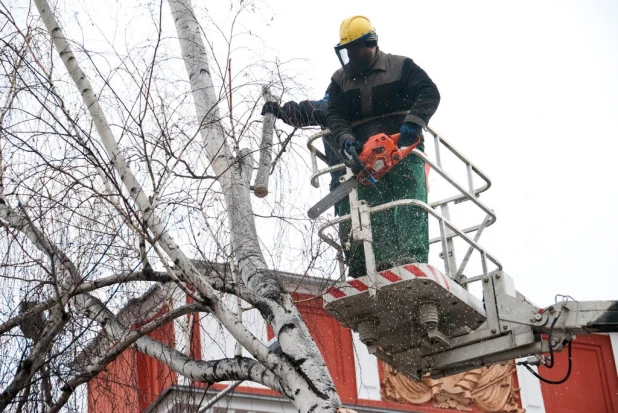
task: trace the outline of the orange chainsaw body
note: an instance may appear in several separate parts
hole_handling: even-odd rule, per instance
[[[398,147],[399,134],[389,135],[384,133],[380,133],[370,137],[364,145],[359,157],[359,159],[363,165],[363,170],[357,175],[358,182],[365,186],[372,185],[388,172],[405,157],[414,150],[418,143],[402,149]]]

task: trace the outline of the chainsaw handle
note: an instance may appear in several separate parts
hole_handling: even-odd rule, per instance
[[[400,150],[401,157],[400,161],[404,159],[406,157],[419,145],[420,141],[420,138],[419,141],[412,145]],[[398,141],[400,137],[400,133],[390,135],[393,139],[398,146]]]
[[[350,155],[352,156],[352,162],[349,164],[345,164],[354,172],[352,173],[357,174],[362,170],[363,164],[360,159],[358,154],[355,148]]]
[[[402,158],[402,159],[406,157],[419,145],[420,141],[410,146],[400,150],[400,151]]]

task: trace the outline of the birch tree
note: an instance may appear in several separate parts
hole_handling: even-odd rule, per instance
[[[247,110],[240,131],[226,121],[232,107],[226,85],[227,66],[218,61],[206,34],[210,29],[221,30],[211,18],[199,23],[190,0],[172,0],[144,5],[143,22],[150,24],[145,41],[110,56],[84,46],[63,28],[62,20],[85,31],[98,30],[105,36],[113,36],[113,29],[82,22],[79,15],[63,15],[61,7],[44,0],[33,0],[33,5],[2,4],[2,106],[0,114],[0,224],[2,232],[2,278],[4,307],[0,327],[3,364],[0,368],[0,409],[57,411],[80,400],[76,393],[129,346],[168,365],[171,370],[188,379],[209,384],[229,380],[257,381],[287,397],[300,412],[336,412],[342,405],[322,357],[290,295],[282,288],[265,257],[256,226],[252,195],[253,153],[260,150],[260,125],[255,121],[262,85],[253,78],[255,97],[244,96]],[[172,320],[197,312],[213,317],[251,356],[201,361],[151,338],[146,334]],[[241,314],[228,304],[230,295],[258,310],[277,338],[282,351],[274,353],[243,324]],[[192,300],[153,318],[163,302],[179,291]],[[290,140],[280,138],[272,148],[278,161]],[[165,27],[173,27],[175,48],[171,47]],[[308,253],[315,259],[323,251],[312,245]],[[174,60],[183,62],[184,74],[170,63]],[[254,7],[253,3],[239,2],[239,11]],[[221,266],[220,262],[229,262],[231,271]]]

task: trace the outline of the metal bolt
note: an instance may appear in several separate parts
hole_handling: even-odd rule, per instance
[[[495,275],[496,279],[498,279],[502,276],[499,274],[497,274]]]
[[[425,302],[420,304],[418,308],[418,320],[421,325],[425,328],[433,328],[437,327],[439,320],[439,316],[438,309],[436,304],[431,302]]]
[[[377,330],[378,326],[377,320],[370,318],[359,323],[357,328],[359,333],[359,337],[362,343],[369,347],[370,346],[374,346],[378,340],[378,332]]]
[[[487,283],[489,282],[489,279],[486,277],[484,277],[483,280],[486,284]]]
[[[494,328],[495,329],[491,329],[491,333],[494,334],[498,331]]]
[[[506,324],[505,324],[502,326],[503,330],[507,330],[508,329],[508,325]]]
[[[535,317],[533,315],[531,318],[530,316],[530,321],[533,322],[535,321]]]
[[[542,314],[538,314],[538,312],[534,317],[535,320],[537,321],[541,321],[543,317]]]
[[[556,346],[557,342],[556,340],[551,340],[551,345],[552,347]]]

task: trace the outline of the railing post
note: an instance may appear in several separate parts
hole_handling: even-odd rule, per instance
[[[358,199],[358,193],[356,189],[349,193],[351,223],[352,227],[351,231],[353,240],[358,241],[362,241],[364,250],[366,271],[371,283],[369,293],[373,297],[376,293],[376,284],[377,276],[373,244],[370,213],[368,204],[364,201]]]
[[[444,225],[440,225],[441,236],[443,239],[442,246],[443,244],[443,249],[442,254],[445,261],[445,266],[446,274],[449,278],[454,279],[457,266],[455,254],[453,238],[454,233]],[[449,208],[447,204],[441,206],[441,216],[450,222],[450,213]]]

